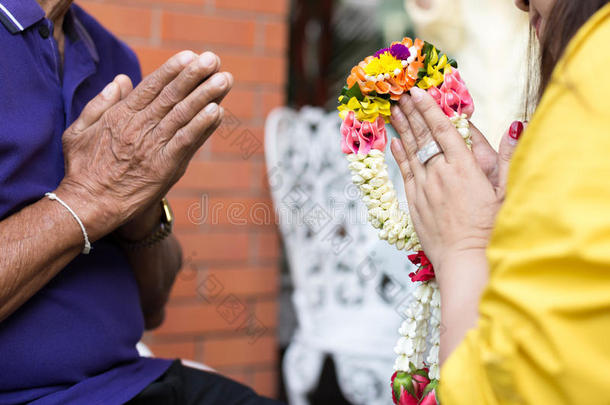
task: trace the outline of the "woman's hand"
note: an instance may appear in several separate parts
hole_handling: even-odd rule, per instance
[[[433,99],[423,90],[415,88],[411,90],[412,97],[402,96],[398,106],[394,106],[392,112],[392,124],[400,135],[402,141],[393,140],[391,147],[403,175],[410,212],[423,248],[439,273],[452,258],[469,251],[483,251],[487,246],[495,218],[504,196],[505,171],[504,158],[512,153],[512,148],[506,148],[498,155],[494,155],[492,148],[486,150],[481,133],[473,130],[473,146],[475,153],[471,153],[460,135]],[[417,151],[432,141],[438,142],[444,153],[436,156],[422,166],[416,155]]]
[[[119,76],[99,95],[88,104],[79,118],[63,135],[66,175],[56,192],[82,216],[92,240],[98,239],[135,217],[164,196],[172,185],[182,176],[195,152],[220,124],[223,110],[217,105],[232,87],[233,79],[229,73],[219,73],[220,61],[216,55],[207,52],[200,56],[190,52],[182,52],[172,58],[154,73],[144,79],[140,85],[131,91],[131,84],[125,76]]]

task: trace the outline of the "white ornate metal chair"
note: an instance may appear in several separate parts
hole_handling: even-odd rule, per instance
[[[300,112],[287,108],[276,109],[267,118],[265,133],[265,151],[270,185],[294,288],[293,300],[299,325],[284,358],[284,379],[291,405],[305,405],[307,395],[317,384],[325,356],[331,356],[336,366],[339,385],[344,396],[353,404],[372,405],[392,403],[389,384],[394,358],[393,350],[401,320],[400,312],[409,302],[412,290],[407,276],[413,269],[405,254],[377,238],[375,230],[367,223],[367,212],[360,200],[357,188],[352,184],[346,160],[340,149],[339,134],[340,120],[336,113],[326,113],[321,109],[305,107]],[[387,160],[399,194],[403,194],[398,169],[390,156]]]

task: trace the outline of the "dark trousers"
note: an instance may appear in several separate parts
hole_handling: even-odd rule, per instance
[[[239,383],[219,375],[183,366],[177,359],[161,377],[152,383],[126,405],[284,405],[280,402],[259,396],[251,389]]]

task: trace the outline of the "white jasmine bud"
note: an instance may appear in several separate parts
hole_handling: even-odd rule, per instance
[[[359,175],[353,175],[352,178],[352,182],[356,184],[357,185],[364,183],[365,180]]]

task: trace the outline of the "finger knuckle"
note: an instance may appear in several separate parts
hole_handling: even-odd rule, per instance
[[[194,52],[190,51],[183,51],[176,54],[167,61],[160,69],[163,75],[169,75],[174,74],[179,71],[184,67],[182,62],[183,58],[189,57],[193,58],[196,56]]]
[[[146,103],[143,102],[143,100],[150,100],[154,98],[157,94],[160,86],[160,82],[159,78],[153,76],[148,78],[139,85],[137,87],[137,91],[134,93],[132,93],[133,97],[129,97],[125,99],[126,104],[130,109],[134,111],[138,111],[146,107]]]
[[[436,120],[431,126],[431,129],[433,133],[444,133],[450,130],[452,130],[448,121],[439,119],[440,120]]]
[[[170,86],[165,87],[159,96],[158,101],[161,108],[166,109],[170,109],[177,104],[180,100],[177,89],[172,85],[168,85]]]
[[[184,81],[192,82],[201,78],[202,74],[202,72],[206,69],[203,67],[198,63],[191,63],[184,71]]]
[[[202,100],[211,100],[215,98],[214,91],[214,90],[211,85],[210,87],[209,81],[200,86],[198,90],[198,98]]]
[[[175,124],[182,125],[188,122],[191,115],[190,112],[190,108],[187,103],[177,103],[173,108],[171,112],[171,119]]]
[[[194,144],[193,137],[184,129],[180,129],[175,135],[173,139],[174,145],[178,151],[182,152],[190,148]]]
[[[408,161],[404,161],[400,163],[400,170],[404,177],[405,181],[409,181],[413,179],[413,174],[410,168],[409,163]]]

